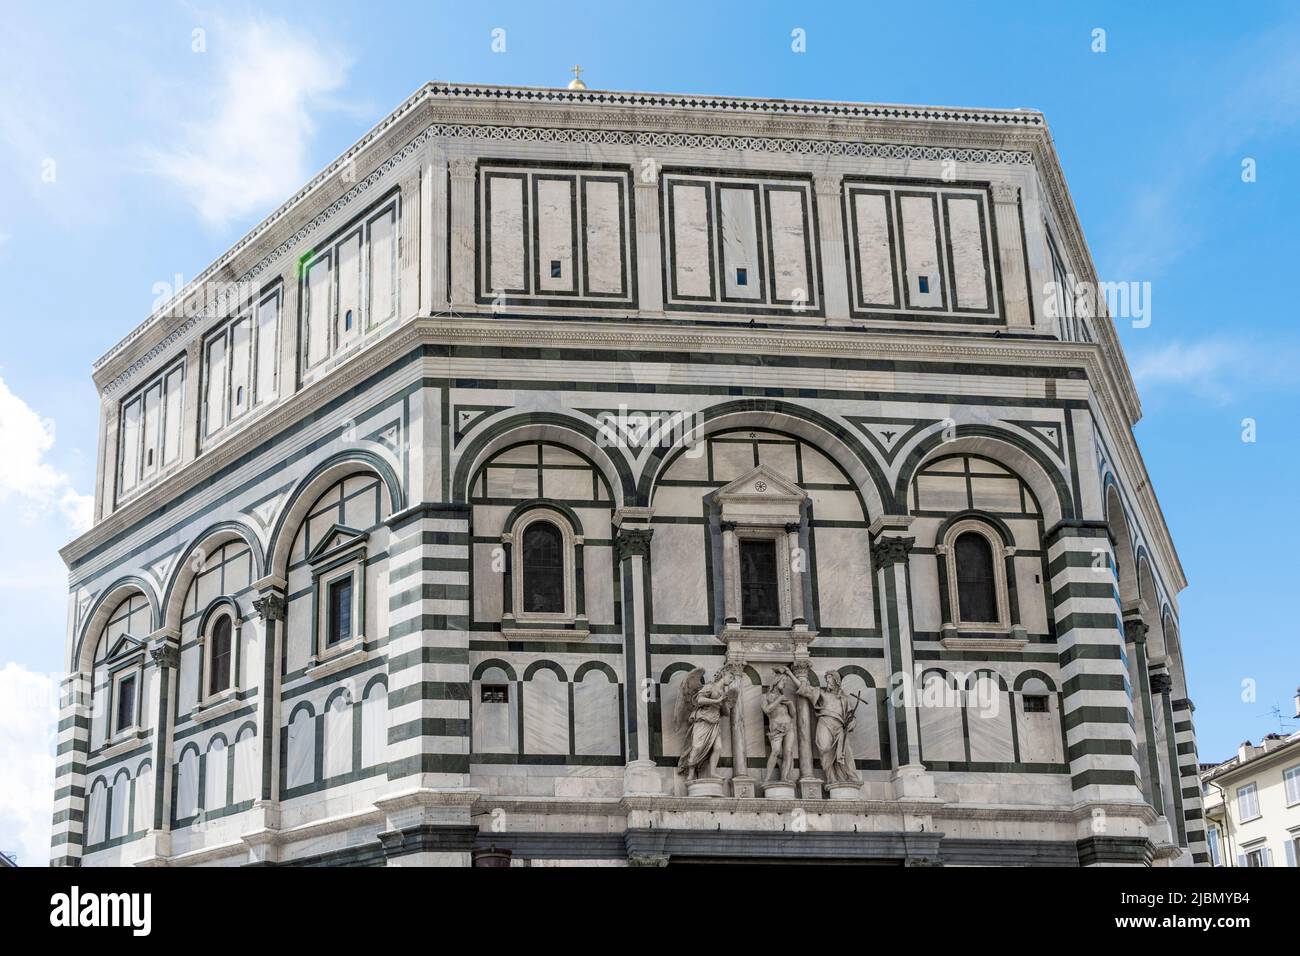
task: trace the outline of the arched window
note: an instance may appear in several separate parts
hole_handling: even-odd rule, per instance
[[[549,521],[534,521],[524,530],[522,544],[523,612],[528,613],[565,613],[565,580],[563,536],[555,524]]]
[[[232,623],[229,614],[222,614],[214,621],[210,642],[209,684],[208,689],[209,695],[216,695],[229,689],[231,684],[232,640]]]
[[[967,531],[959,534],[954,543],[958,598],[960,620],[969,623],[997,623],[999,619],[997,596],[997,584],[992,547],[987,537],[975,531]]]

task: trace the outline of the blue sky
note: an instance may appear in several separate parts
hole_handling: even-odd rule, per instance
[[[563,86],[575,61],[593,88],[1038,109],[1046,114],[1102,279],[1152,283],[1151,324],[1118,326],[1146,408],[1137,436],[1191,584],[1181,597],[1182,632],[1202,760],[1226,759],[1239,741],[1279,729],[1270,707],[1288,712],[1300,675],[1296,620],[1281,598],[1291,593],[1298,438],[1296,306],[1279,282],[1294,274],[1300,197],[1300,11],[1284,3],[854,4],[504,4],[396,3],[347,5],[316,0],[310,4],[174,5],[9,4],[0,44],[0,513],[0,814],[0,849],[17,849],[29,864],[43,860],[48,832],[47,749],[52,682],[64,655],[66,580],[57,552],[84,519],[93,480],[98,401],[89,373],[93,361],[146,317],[163,284],[187,281],[421,84],[429,80]],[[794,29],[806,31],[806,53],[790,49]],[[1242,160],[1254,159],[1256,182],[1242,182]],[[1241,441],[1245,418],[1256,421],[1257,441]],[[505,30],[505,52],[491,50],[497,28]],[[1105,52],[1092,52],[1097,28],[1105,30]]]

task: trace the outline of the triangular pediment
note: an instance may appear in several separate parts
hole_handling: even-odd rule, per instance
[[[720,501],[753,501],[769,500],[774,502],[787,501],[801,501],[807,497],[807,493],[794,482],[767,466],[760,464],[733,480],[715,493],[715,497]]]
[[[313,548],[308,557],[309,563],[315,563],[331,557],[367,540],[369,534],[340,524],[335,524],[330,527],[321,538],[317,545]]]
[[[140,651],[147,647],[146,641],[124,634],[115,641],[110,648],[105,661],[111,662]]]

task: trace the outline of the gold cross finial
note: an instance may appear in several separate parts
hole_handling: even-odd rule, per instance
[[[584,90],[587,88],[585,83],[581,79],[580,75],[582,71],[581,65],[576,65],[570,69],[574,75],[574,79],[568,83],[569,90]]]

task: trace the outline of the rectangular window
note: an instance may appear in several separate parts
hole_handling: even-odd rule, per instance
[[[550,265],[550,278],[562,278],[562,264],[560,260],[551,260]]]
[[[338,270],[338,293],[336,342],[341,347],[359,336],[361,328],[359,319],[361,275],[361,237],[358,231],[337,246]]]
[[[164,415],[165,431],[163,447],[163,465],[167,466],[176,462],[180,456],[182,437],[183,409],[183,371],[179,366],[167,374],[165,381]]]
[[[1268,859],[1267,847],[1260,847],[1245,851],[1246,867],[1265,867],[1269,866]]]
[[[117,685],[117,701],[114,732],[120,732],[135,725],[135,714],[136,676],[132,674],[120,678]]]
[[[736,284],[739,286],[747,286],[747,268],[736,268]]]
[[[142,401],[138,398],[126,404],[124,412],[121,443],[122,444],[121,459],[122,464],[121,489],[125,492],[134,488],[139,479],[138,468]]]
[[[739,541],[742,622],[745,626],[766,627],[781,625],[777,575],[776,542],[759,538]]]
[[[147,388],[144,397],[142,465],[142,475],[146,477],[156,472],[161,464],[160,458],[162,405],[162,383],[160,382]]]
[[[351,576],[330,583],[328,590],[328,615],[327,646],[331,646],[352,637],[352,603],[353,585]]]
[[[142,482],[158,474],[167,466],[179,462],[182,442],[184,365],[178,361],[147,382],[121,405],[121,417],[119,427],[118,490],[119,496],[138,488]]]
[[[1209,827],[1207,831],[1207,840],[1211,862],[1212,866],[1221,866],[1222,864],[1219,837],[1219,833],[1216,827]]]
[[[486,684],[481,687],[480,703],[508,703],[508,689],[507,685],[488,685]]]
[[[330,316],[330,257],[326,254],[318,259],[308,267],[306,281],[306,313],[307,317],[306,366],[311,367],[318,364],[328,357],[331,351],[329,338],[331,325]]]
[[[280,295],[276,293],[263,301],[259,306],[257,324],[255,402],[259,406],[274,399],[277,393],[279,353],[278,346]]]
[[[389,208],[369,222],[369,322],[371,327],[376,326],[395,316],[397,305],[396,286],[397,278],[397,248],[395,222],[396,208]]]
[[[1237,789],[1238,818],[1241,823],[1260,817],[1256,784],[1252,783]]]
[[[249,391],[251,381],[252,327],[251,318],[245,317],[234,322],[230,331],[230,377],[229,400],[229,419],[233,421],[247,411],[251,405],[251,397]]]
[[[1048,698],[1042,695],[1030,695],[1023,698],[1025,713],[1049,713]]]
[[[929,287],[929,278],[925,275],[918,276],[918,292],[924,294],[928,294],[930,290]]]
[[[1285,796],[1287,807],[1300,803],[1300,764],[1284,771],[1283,775],[1285,790]]]
[[[205,359],[205,435],[212,435],[224,426],[226,405],[225,394],[227,376],[226,349],[226,338],[224,332],[208,343]]]

